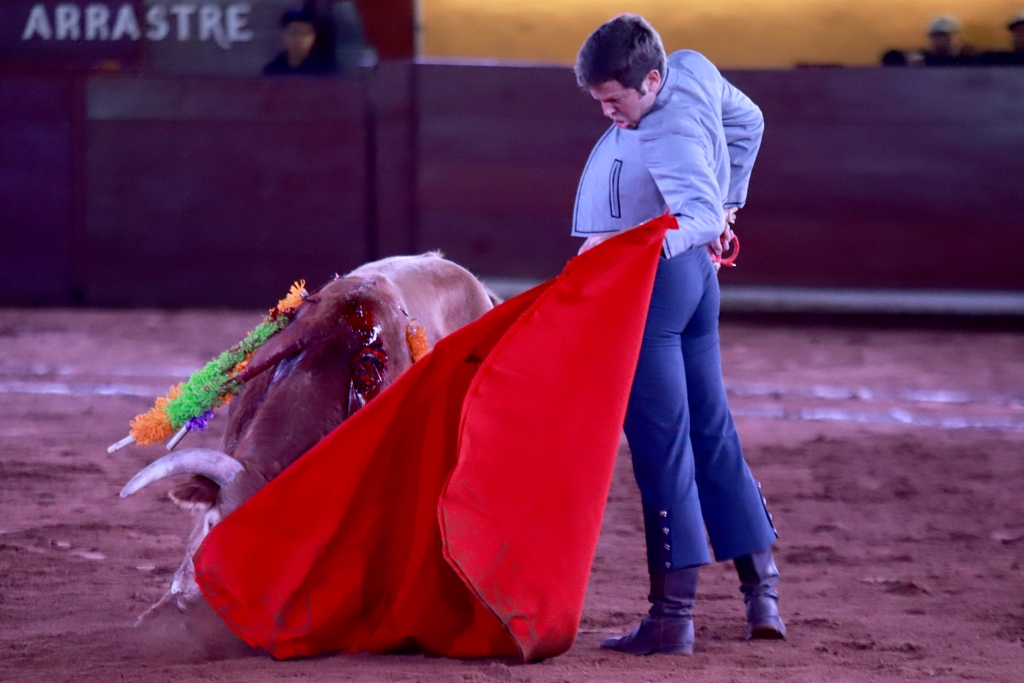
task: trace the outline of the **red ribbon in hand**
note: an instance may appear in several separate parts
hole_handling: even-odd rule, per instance
[[[726,257],[724,253],[720,255],[718,254],[712,254],[711,257],[712,262],[728,267],[734,267],[740,250],[740,244],[737,236],[734,234],[732,241],[732,248],[730,254]]]

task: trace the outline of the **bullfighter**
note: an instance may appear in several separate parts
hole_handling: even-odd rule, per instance
[[[614,124],[597,142],[584,169],[577,194],[572,235],[587,238],[581,253],[614,235],[669,211],[677,220],[679,230],[671,230],[664,241],[625,421],[625,431],[632,453],[635,476],[641,492],[650,579],[650,612],[633,632],[602,641],[602,647],[636,655],[692,652],[694,641],[692,614],[700,566],[709,563],[708,537],[717,561],[734,560],[746,606],[749,638],[784,638],[786,629],[778,611],[777,572],[771,548],[777,536],[759,486],[747,466],[727,400],[722,376],[718,327],[720,295],[713,255],[729,249],[736,212],[745,205],[749,178],[764,130],[762,113],[750,99],[725,80],[709,60],[694,51],[678,51],[667,57],[658,33],[640,16],[625,14],[612,19],[592,33],[579,51],[575,71],[579,85],[590,93]]]

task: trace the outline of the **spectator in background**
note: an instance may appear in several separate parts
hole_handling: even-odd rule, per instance
[[[960,32],[960,22],[953,17],[943,16],[934,20],[928,27],[929,49],[921,50],[890,50],[883,55],[881,63],[885,66],[965,66],[974,63],[974,50],[963,42]]]
[[[961,28],[959,21],[952,17],[944,16],[936,19],[929,25],[928,34],[931,48],[922,52],[923,61],[925,66],[960,66],[972,64],[974,50],[964,43],[960,34]]]
[[[335,73],[337,69],[334,58],[333,47],[325,44],[323,37],[325,33],[313,12],[306,8],[286,11],[281,19],[283,51],[263,68],[263,75],[326,75]]]
[[[906,51],[895,49],[891,49],[883,54],[881,61],[882,66],[908,66],[909,64],[908,55]]]
[[[378,61],[375,49],[367,44],[360,15],[356,3],[351,0],[335,0],[330,8],[333,21],[335,58],[340,71],[347,73],[351,73],[362,67],[374,67]]]
[[[981,55],[978,60],[980,64],[994,66],[1024,66],[1024,10],[1010,20],[1007,27],[1011,35],[1011,50],[1007,52],[1001,51],[988,52]]]

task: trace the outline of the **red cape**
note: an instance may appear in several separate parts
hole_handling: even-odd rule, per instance
[[[526,661],[558,655],[572,646],[578,627],[664,234],[676,221],[664,216],[606,242],[571,261],[561,275],[495,308],[482,318],[442,340],[433,351],[213,529],[194,557],[197,581],[210,604],[245,642],[283,658],[330,652],[419,650],[451,657],[521,656]]]

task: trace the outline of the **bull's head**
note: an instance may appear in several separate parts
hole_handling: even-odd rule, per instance
[[[189,480],[174,487],[168,495],[180,507],[198,515],[184,558],[166,595],[142,617],[170,602],[183,612],[202,596],[195,581],[192,558],[210,530],[382,389],[411,364],[405,336],[406,319],[395,306],[344,286],[342,279],[307,299],[292,322],[257,351],[248,367],[265,370],[254,374],[231,403],[222,450],[190,449],[168,454],[144,468],[120,492],[123,498],[156,481],[176,475],[192,474]]]

